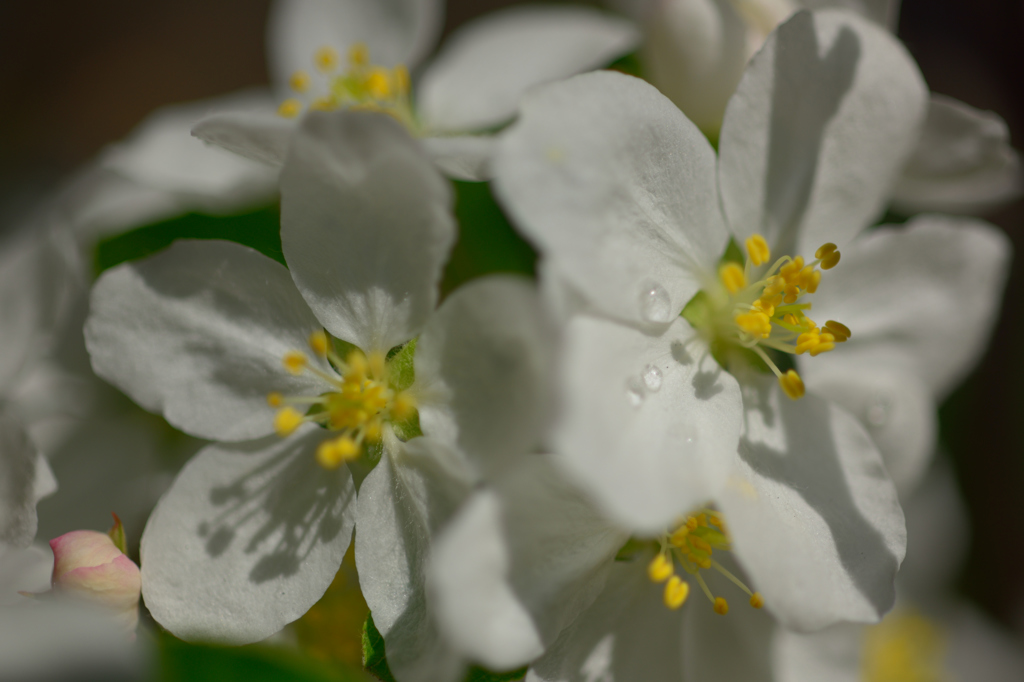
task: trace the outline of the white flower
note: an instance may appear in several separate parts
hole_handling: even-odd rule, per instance
[[[649,85],[623,75],[597,72],[538,89],[525,100],[520,118],[502,138],[494,166],[499,198],[547,261],[545,273],[561,282],[579,311],[567,324],[562,416],[551,440],[556,459],[616,525],[660,548],[661,565],[650,569],[661,584],[675,571],[698,586],[727,547],[750,582],[742,588],[726,579],[708,593],[721,613],[718,597],[746,589],[787,627],[808,631],[842,620],[874,622],[894,603],[892,582],[906,547],[903,520],[894,488],[867,428],[839,405],[858,399],[865,381],[889,400],[885,421],[916,415],[919,384],[927,405],[975,359],[991,323],[1006,265],[1007,241],[984,225],[954,229],[941,220],[923,217],[905,230],[886,229],[859,235],[880,211],[922,124],[926,92],[915,67],[898,43],[874,25],[844,12],[798,13],[774,34],[751,64],[726,114],[718,161],[695,125]],[[568,644],[555,646],[551,678],[615,664],[575,657],[628,621],[617,609],[678,606],[686,588],[676,579],[662,587],[623,567],[622,581],[608,581],[609,596],[577,619]],[[811,390],[805,397],[797,371],[778,372],[778,384],[754,368],[753,354],[775,367],[765,348],[794,350],[794,343],[824,357],[795,359]],[[821,374],[810,368],[832,356],[860,372],[814,396]],[[752,252],[745,268],[719,263],[730,236]],[[769,255],[812,253],[825,242],[817,257],[824,268],[843,263],[828,272],[784,258],[771,269]],[[819,308],[815,291],[852,327],[852,339],[840,323],[812,324]],[[709,525],[694,544],[681,522],[702,513]],[[540,579],[536,592],[555,595],[561,586]],[[548,645],[552,632],[539,623],[540,641]],[[708,605],[688,609],[717,619]],[[508,570],[492,557],[488,570]],[[970,320],[947,314],[961,308]]]
[[[717,137],[730,96],[739,83],[747,61],[757,52],[773,29],[799,9],[841,8],[852,11],[895,30],[900,3],[892,0],[618,0],[612,3],[645,29],[645,41],[641,51],[646,77],[676,104],[706,133]],[[902,212],[941,211],[972,214],[1018,198],[1024,189],[1018,153],[1010,147],[1006,124],[993,112],[981,112],[950,98],[933,94],[924,135],[894,191],[894,206]]]
[[[156,620],[179,636],[241,643],[264,639],[304,613],[324,592],[335,575],[357,524],[356,558],[364,594],[386,639],[390,667],[401,680],[448,679],[461,671],[461,659],[440,644],[421,587],[431,531],[445,520],[476,480],[510,452],[526,451],[535,442],[548,414],[541,389],[546,377],[546,340],[534,291],[519,278],[495,277],[468,284],[451,295],[435,313],[441,271],[455,236],[450,187],[413,140],[391,118],[360,112],[312,113],[301,120],[282,168],[282,242],[289,269],[243,246],[222,242],[181,242],[152,258],[111,269],[95,286],[86,337],[96,371],[188,433],[217,440],[188,463],[153,513],[142,540],[143,594]],[[348,461],[360,474],[359,501]],[[416,416],[426,437],[402,441],[417,434]],[[343,344],[332,344],[324,329]]]
[[[494,13],[471,22],[451,36],[431,63],[422,67],[413,92],[409,75],[433,47],[442,24],[442,5],[434,0],[279,0],[273,8],[269,32],[271,72],[284,101],[279,112],[292,118],[305,109],[368,108],[389,113],[424,140],[427,151],[443,171],[458,179],[484,179],[493,144],[490,136],[479,134],[511,120],[521,95],[531,86],[605,65],[634,48],[640,38],[635,28],[624,20],[582,7],[517,7]],[[269,165],[280,165],[294,121],[258,112],[216,114],[198,124],[193,132],[202,139]]]

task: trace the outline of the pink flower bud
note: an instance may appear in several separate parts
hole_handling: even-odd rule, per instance
[[[87,530],[71,531],[49,542],[54,555],[52,582],[54,592],[61,592],[81,597],[110,609],[132,634],[138,622],[138,605],[141,587],[140,568],[120,551],[108,534]]]

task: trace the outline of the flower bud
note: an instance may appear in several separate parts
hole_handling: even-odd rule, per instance
[[[52,582],[54,592],[73,595],[98,604],[111,610],[126,629],[133,633],[138,622],[138,605],[141,588],[141,578],[139,569],[116,545],[108,534],[87,530],[71,531],[49,542],[54,555]]]

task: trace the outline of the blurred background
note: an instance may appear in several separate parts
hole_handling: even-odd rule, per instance
[[[69,0],[1,0],[0,5],[0,231],[12,228],[41,198],[106,145],[126,135],[148,113],[161,105],[204,98],[267,82],[263,43],[269,0],[98,0],[86,3]],[[1015,629],[1024,642],[1024,349],[1024,307],[1017,304],[1024,296],[1024,202],[1018,202],[987,216],[1013,239],[1017,255],[998,328],[983,364],[942,409],[942,444],[951,457],[970,510],[973,535],[970,560],[960,579],[961,590],[1004,626]],[[903,0],[898,33],[917,60],[932,90],[997,113],[1007,121],[1015,147],[1024,149],[1024,3],[1019,0]],[[516,2],[510,0],[449,0],[445,32],[478,15]]]

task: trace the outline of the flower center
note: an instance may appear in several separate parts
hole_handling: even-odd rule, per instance
[[[765,349],[796,355],[807,353],[812,356],[832,350],[851,336],[850,329],[831,319],[821,326],[805,314],[813,305],[805,299],[817,290],[823,271],[837,266],[841,255],[834,243],[827,243],[816,251],[814,261],[806,264],[802,256],[783,256],[763,271],[772,256],[766,241],[761,235],[752,235],[745,243],[748,256],[744,265],[729,260],[719,267],[717,280],[697,294],[682,313],[702,333],[711,345],[719,344],[746,349],[755,353],[778,378],[781,388],[792,400],[804,396],[804,384],[798,373],[792,369],[782,372]]]
[[[316,455],[319,464],[329,469],[337,468],[341,463],[360,457],[365,445],[379,442],[387,425],[407,421],[416,416],[416,402],[410,391],[397,389],[384,354],[378,351],[367,354],[355,347],[343,360],[332,348],[326,334],[321,330],[310,335],[309,346],[316,355],[327,360],[336,373],[326,372],[312,365],[304,352],[295,349],[285,354],[282,361],[286,369],[293,374],[310,373],[324,380],[333,389],[316,396],[285,396],[276,392],[269,393],[267,400],[272,407],[279,408],[274,420],[275,431],[282,437],[290,436],[302,423],[313,422],[337,435],[320,443]],[[302,413],[297,407],[306,408]]]
[[[315,68],[313,73],[301,70],[292,74],[288,84],[296,95],[280,103],[278,114],[287,118],[295,118],[305,109],[329,111],[341,109],[366,110],[389,114],[410,130],[416,130],[416,124],[409,99],[410,81],[407,69],[402,64],[391,69],[370,63],[369,52],[366,44],[358,43],[349,50],[347,69],[339,72],[339,54],[331,47],[322,47],[315,52],[313,61]]]
[[[731,547],[731,542],[724,522],[718,512],[710,509],[703,509],[683,519],[675,528],[658,539],[659,552],[648,566],[648,574],[651,580],[657,583],[665,583],[664,602],[670,609],[679,609],[689,596],[690,584],[676,573],[676,566],[680,567],[695,580],[718,614],[723,615],[728,613],[729,605],[724,597],[715,597],[700,571],[713,569],[724,576],[749,596],[750,606],[760,609],[764,603],[760,594],[752,591],[746,584],[718,562],[713,556],[714,551],[728,551]]]
[[[912,610],[900,610],[892,613],[877,625],[868,628],[864,641],[862,660],[862,679],[866,682],[943,682],[950,678],[943,672],[943,657],[945,646],[945,637],[939,628],[925,617]]]

